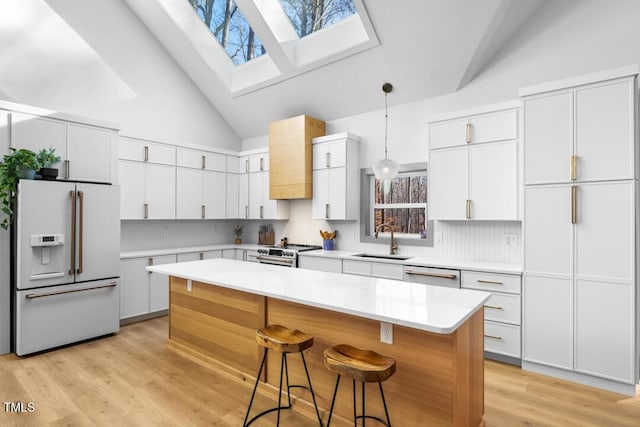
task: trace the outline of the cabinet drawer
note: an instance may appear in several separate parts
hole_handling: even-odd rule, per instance
[[[484,306],[484,319],[494,321],[510,323],[516,325],[521,325],[521,300],[519,295],[497,293],[493,293]]]
[[[455,270],[426,267],[404,266],[404,275],[403,280],[407,282],[420,283],[430,285],[456,288],[460,288],[460,270]]]
[[[334,258],[327,258],[311,257],[299,256],[298,261],[298,267],[311,270],[322,271],[327,272],[342,273],[342,260]]]
[[[493,291],[517,294],[521,294],[521,279],[520,275],[516,275],[467,271],[462,271],[462,288],[469,288],[487,291]]]
[[[521,336],[520,327],[518,326],[496,323],[489,321],[484,321],[484,351],[520,358],[521,356]]]
[[[398,280],[403,280],[403,265],[394,264],[378,263],[371,263],[371,276],[377,277]]]
[[[369,276],[371,275],[371,263],[367,262],[354,261],[348,260],[343,260],[342,266],[342,270],[343,274],[351,274]]]

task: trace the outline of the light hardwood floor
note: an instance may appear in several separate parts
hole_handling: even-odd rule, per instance
[[[210,370],[167,350],[166,343],[168,323],[166,317],[124,326],[117,335],[20,359],[13,355],[0,356],[0,426],[157,426],[241,426],[252,385],[223,373]],[[545,426],[640,426],[640,397],[630,398],[522,371],[515,367],[487,361],[485,365],[485,418],[487,427],[528,425]],[[281,425],[299,427],[314,426],[318,423],[292,411],[284,411]],[[7,412],[5,402],[34,402],[35,411],[19,413]],[[269,407],[272,402],[258,394],[256,402],[258,410]],[[255,426],[274,426],[274,416],[257,421]]]

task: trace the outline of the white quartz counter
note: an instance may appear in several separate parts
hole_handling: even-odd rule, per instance
[[[331,251],[317,250],[300,253],[301,256],[346,259],[350,260],[368,262],[377,262],[426,267],[445,268],[511,274],[522,274],[522,266],[518,264],[501,263],[478,261],[466,261],[458,259],[454,259],[430,257],[411,257],[407,259],[388,259],[384,258],[376,259],[354,256],[363,252],[361,251],[351,251],[335,250]],[[379,253],[383,256],[387,254]]]
[[[442,334],[452,333],[483,305],[491,294],[485,292],[463,289],[455,289],[377,278],[330,273],[224,259],[214,259],[146,267],[149,271],[178,277],[310,306]]]

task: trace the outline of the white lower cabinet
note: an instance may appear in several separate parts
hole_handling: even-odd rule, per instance
[[[395,264],[374,262],[343,260],[342,265],[342,273],[347,274],[362,275],[367,276],[399,280],[403,280],[404,274],[403,265],[399,264]]]
[[[324,258],[320,257],[308,256],[299,255],[298,260],[298,268],[320,271],[338,273],[342,273],[342,259],[336,258]]]
[[[248,260],[246,258],[246,252],[249,252],[242,249],[225,249],[221,251],[222,253],[222,258],[227,259],[232,259],[242,261]]]
[[[476,289],[491,292],[491,296],[484,306],[485,331],[484,335],[485,355],[489,358],[497,358],[502,361],[513,362],[521,357],[521,275],[485,272],[463,271],[461,288]],[[513,359],[506,359],[498,356],[506,356]]]
[[[176,255],[168,255],[166,256],[150,257],[127,259],[121,260],[121,281],[120,304],[120,319],[124,319],[167,309],[169,299],[168,276],[156,274],[147,271],[146,267],[150,265],[158,265],[172,263],[176,262]]]

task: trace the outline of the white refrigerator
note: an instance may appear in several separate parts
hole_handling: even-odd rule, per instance
[[[15,352],[20,356],[119,331],[119,250],[120,246],[119,187],[105,184],[59,181],[21,180],[18,185],[16,219],[14,270],[15,274],[14,324]]]

